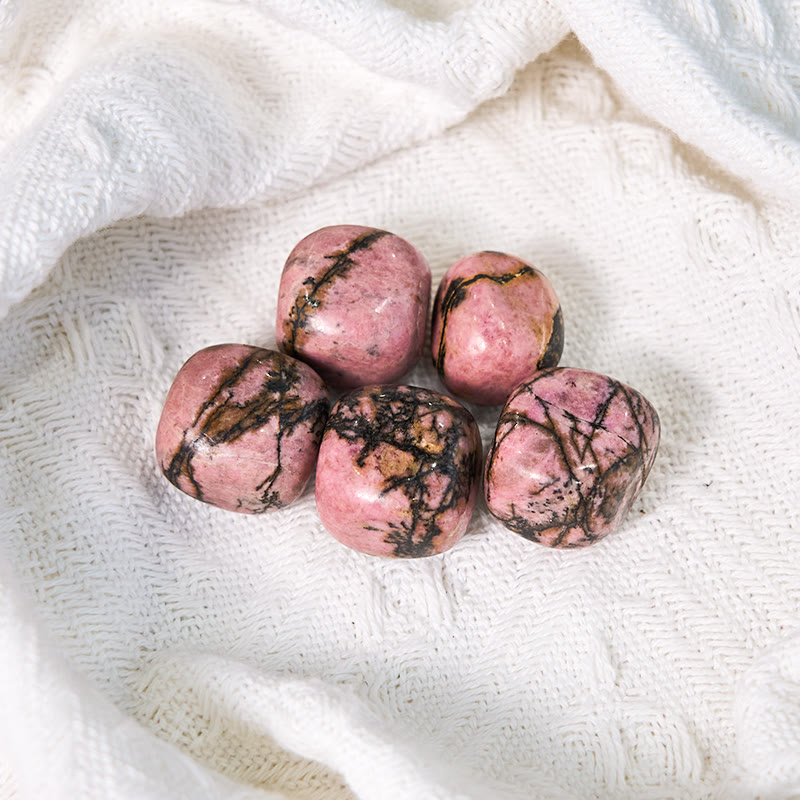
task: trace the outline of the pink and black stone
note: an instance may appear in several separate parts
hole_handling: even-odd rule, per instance
[[[339,541],[356,550],[373,555],[415,558],[440,554],[454,545],[465,533],[476,501],[481,459],[481,443],[478,428],[470,412],[451,398],[430,390],[411,386],[368,386],[343,396],[332,409],[320,448],[316,478],[316,504],[324,527]]]
[[[192,356],[179,371],[167,395],[156,434],[156,455],[164,476],[180,490],[197,499],[227,510],[256,514],[283,507],[301,495],[311,475],[329,409],[328,391],[320,377],[309,366],[278,352],[240,344],[223,344],[203,349]]]
[[[536,268],[518,258],[502,253],[486,251],[464,257],[451,266],[440,284],[434,305],[432,327],[432,357],[441,379],[450,392],[473,403],[487,405],[502,404],[517,384],[538,370],[557,366],[562,353],[564,338],[563,318],[558,298],[548,279]]]
[[[341,225],[323,228],[307,236],[293,249],[283,269],[277,305],[276,336],[281,350],[308,363],[331,385],[341,389],[349,389],[368,384],[394,382],[421,358],[430,298],[431,278],[430,268],[420,253],[405,240],[386,231],[361,226]]]
[[[513,391],[502,411],[486,462],[484,480],[486,503],[491,513],[507,527],[526,538],[550,547],[571,548],[587,546],[619,527],[641,489],[654,462],[660,438],[660,423],[656,410],[640,393],[609,377],[584,370],[557,368],[537,373]]]

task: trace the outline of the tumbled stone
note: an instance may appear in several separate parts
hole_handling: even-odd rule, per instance
[[[258,514],[283,507],[301,495],[312,473],[329,407],[327,389],[318,375],[308,366],[281,353],[240,344],[223,344],[203,349],[192,356],[179,371],[167,395],[156,434],[156,456],[165,477],[180,490],[197,499],[227,510]]]
[[[419,557],[440,554],[454,545],[465,533],[475,504],[480,469],[481,445],[478,428],[470,412],[451,398],[430,390],[409,386],[368,386],[341,397],[331,412],[320,448],[316,478],[316,504],[324,527],[339,541],[352,548],[375,556]]]
[[[451,266],[440,284],[434,305],[432,328],[432,354],[434,363],[444,384],[455,395],[475,404],[490,405],[503,403],[517,384],[537,370],[557,366],[563,347],[563,318],[556,292],[543,273],[520,259],[503,253],[485,251],[464,257]]]
[[[486,503],[491,513],[510,529],[531,540],[552,547],[568,548],[586,546],[612,532],[621,524],[642,487],[656,456],[660,435],[660,424],[656,410],[640,393],[611,378],[585,370],[558,368],[540,372],[516,388],[503,408],[486,462],[484,481]]]
[[[293,249],[283,269],[277,305],[276,336],[281,350],[308,363],[331,385],[342,390],[374,383],[394,382],[412,367],[422,355],[430,297],[431,279],[430,267],[420,253],[405,240],[386,231],[361,226],[341,225],[323,228],[307,236]]]

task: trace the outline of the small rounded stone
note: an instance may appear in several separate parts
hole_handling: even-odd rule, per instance
[[[320,448],[316,478],[316,504],[324,527],[339,541],[356,550],[373,555],[414,558],[439,554],[453,546],[465,533],[474,507],[480,474],[481,444],[478,428],[470,412],[450,397],[415,386],[368,386],[343,396],[331,411]]]
[[[261,513],[285,506],[301,495],[312,473],[329,408],[328,392],[322,380],[310,367],[281,353],[241,344],[221,344],[198,351],[182,366],[169,390],[156,433],[156,457],[164,475],[173,485],[192,497],[224,509],[246,513]]]
[[[510,529],[531,540],[550,547],[569,548],[586,546],[612,532],[620,526],[642,487],[655,460],[660,437],[660,423],[656,410],[640,393],[611,378],[593,372],[569,368],[558,368],[539,372],[515,389],[503,408],[486,461],[484,480],[485,499],[490,512]]]
[[[277,304],[276,337],[281,350],[308,363],[331,385],[341,389],[349,389],[369,384],[393,382],[410,369],[422,355],[430,297],[431,273],[427,262],[415,248],[403,239],[389,232],[362,226],[340,225],[320,229],[306,237],[293,249],[283,269]]]
[[[434,304],[432,327],[432,356],[439,375],[450,392],[472,403],[490,405],[502,403],[518,383],[537,370],[557,366],[563,347],[563,319],[558,298],[548,279],[536,268],[518,258],[503,253],[484,251],[464,257],[450,267],[440,284]]]

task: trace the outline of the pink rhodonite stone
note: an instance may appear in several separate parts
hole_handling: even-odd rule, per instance
[[[440,554],[454,545],[466,531],[476,499],[481,457],[480,433],[471,414],[454,400],[431,390],[409,386],[368,386],[345,395],[333,408],[320,447],[316,479],[316,503],[323,525],[335,538],[350,547],[375,556],[418,557]]]
[[[640,393],[611,378],[593,372],[568,368],[556,368],[538,373],[515,389],[503,408],[485,467],[485,499],[490,512],[510,529],[531,540],[552,547],[583,547],[609,534],[620,525],[639,492],[653,464],[660,439],[660,424],[656,410]]]
[[[431,278],[430,268],[419,252],[403,239],[386,231],[360,226],[342,225],[323,228],[304,238],[290,254],[282,272],[277,305],[276,336],[281,350],[310,364],[331,385],[344,389],[375,383],[393,382],[414,365],[422,354],[430,296]]]
[[[197,499],[228,510],[258,514],[287,505],[302,493],[314,466],[329,407],[328,393],[323,382],[310,367],[281,353],[240,344],[223,344],[203,349],[192,356],[179,371],[169,391],[156,433],[156,456],[165,477],[179,489]]]
[[[556,366],[561,356],[564,341],[562,312],[555,291],[546,277],[530,264],[508,254],[486,251],[464,257],[451,266],[440,284],[434,305],[432,329],[432,354],[434,363],[446,387],[454,394],[476,404],[489,405],[503,403],[517,384],[537,370]]]

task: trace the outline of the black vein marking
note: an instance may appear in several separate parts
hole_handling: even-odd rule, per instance
[[[480,466],[480,441],[475,421],[466,409],[436,392],[410,386],[375,386],[357,390],[341,398],[329,418],[325,433],[333,432],[342,439],[360,446],[355,463],[362,468],[368,460],[378,466],[383,476],[381,495],[398,489],[407,499],[410,511],[408,518],[389,523],[385,541],[392,545],[395,557],[421,558],[434,552],[437,539],[443,532],[441,525],[441,514],[466,504],[477,479]],[[433,496],[431,482],[434,476],[445,481],[442,491]]]
[[[594,432],[602,429],[619,436],[605,427],[604,422],[612,402],[620,388],[620,384],[613,380],[609,384],[609,390],[605,399],[598,406],[593,420],[589,421],[582,420],[564,409],[560,409],[564,415],[568,417],[572,424],[571,431],[584,437],[584,442],[582,450],[575,439],[575,449],[581,460],[585,460],[588,451],[594,463],[598,462],[593,446]],[[591,435],[583,435],[577,426],[582,423],[588,425],[593,432]]]
[[[506,285],[517,278],[536,275],[538,270],[525,264],[519,270],[495,275],[484,273],[478,273],[468,278],[456,278],[448,285],[441,302],[435,303],[433,324],[434,328],[441,317],[441,325],[438,349],[434,364],[440,377],[444,378],[445,372],[446,344],[446,329],[450,315],[467,297],[467,289],[473,284],[482,280],[487,280],[502,285]]]
[[[638,432],[638,445],[642,451],[642,457],[644,468],[643,482],[645,480],[654,462],[660,438],[660,420],[654,407],[639,393],[622,384],[619,384],[619,391],[623,393],[630,409]],[[646,425],[649,431],[644,431]]]
[[[201,407],[190,427],[185,430],[179,447],[167,465],[162,465],[164,475],[171,483],[185,491],[181,477],[190,483],[194,498],[207,502],[202,487],[194,475],[193,461],[198,451],[234,442],[247,432],[264,426],[277,417],[276,466],[255,489],[260,493],[256,498],[240,498],[238,507],[251,513],[259,513],[282,507],[284,503],[274,486],[284,467],[281,458],[282,441],[300,426],[307,426],[316,447],[320,440],[329,409],[327,396],[305,403],[298,395],[297,388],[302,379],[297,362],[265,349],[255,349],[236,366],[224,373],[215,391]],[[254,370],[265,371],[260,391],[241,404],[234,400],[237,385],[249,380]]]
[[[581,420],[569,411],[553,405],[536,394],[535,384],[556,370],[548,370],[520,388],[516,395],[527,393],[533,395],[546,420],[541,423],[518,411],[504,411],[499,419],[493,444],[488,454],[486,472],[486,493],[490,512],[510,529],[533,541],[541,541],[543,533],[559,529],[550,543],[552,547],[582,547],[605,535],[607,526],[624,516],[643,484],[655,458],[658,441],[659,424],[656,412],[640,394],[609,378],[608,394],[599,405],[592,420]],[[559,472],[565,476],[563,482],[554,477],[524,499],[522,509],[512,502],[509,514],[496,514],[491,505],[491,491],[495,459],[506,437],[519,426],[536,427],[551,440],[559,461]],[[615,397],[623,397],[639,434],[633,442],[606,427],[605,420]],[[626,451],[604,470],[601,466],[594,448],[596,437],[601,430],[611,434],[626,445]],[[580,538],[567,543],[565,539],[576,526],[583,532]],[[566,431],[560,431],[554,419],[554,411],[567,423]],[[578,467],[583,467],[581,479],[575,474]],[[655,432],[654,445],[649,441]]]
[[[346,277],[355,263],[352,257],[356,252],[369,249],[378,239],[391,234],[382,230],[374,230],[355,237],[346,248],[325,256],[331,263],[319,277],[310,276],[303,281],[305,291],[296,298],[287,318],[283,324],[283,350],[290,355],[297,356],[302,350],[301,336],[308,331],[309,318],[321,307],[331,286],[337,279]]]
[[[537,365],[537,370],[546,369],[554,367],[558,364],[562,354],[564,345],[564,332],[563,313],[559,305],[553,320],[550,336],[545,350]]]

